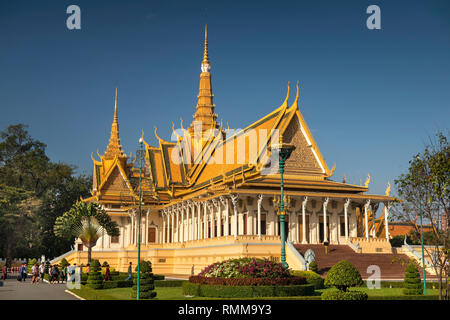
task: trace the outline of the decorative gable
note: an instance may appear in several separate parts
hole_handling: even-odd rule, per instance
[[[130,190],[125,179],[119,169],[117,165],[111,173],[104,184],[101,190],[103,194],[112,194],[110,193],[116,194],[126,192],[130,192]]]
[[[289,158],[286,162],[285,169],[286,174],[318,174],[322,175],[324,172],[319,159],[314,150],[311,142],[302,128],[300,121],[297,115],[295,115],[287,126],[283,136],[283,142],[294,145],[296,147]]]

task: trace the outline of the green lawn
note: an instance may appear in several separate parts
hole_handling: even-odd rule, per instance
[[[366,292],[369,296],[369,300],[400,300],[405,299],[436,300],[438,297],[438,289],[427,289],[427,296],[418,296],[412,297],[402,295],[402,288],[393,288],[369,289],[366,287],[359,287],[354,289]],[[73,289],[72,292],[81,297],[88,300],[131,300],[131,288],[117,288],[111,289],[95,290],[82,286],[82,289]],[[182,293],[181,287],[156,287],[157,299],[164,300],[187,300],[212,299],[214,298],[192,297],[185,297]],[[254,298],[260,300],[266,299],[269,300],[281,299],[279,300],[320,300],[320,294],[325,291],[334,289],[327,288],[327,289],[316,290],[316,295],[307,297],[282,297],[260,298]],[[224,298],[220,298],[221,300],[225,300]]]

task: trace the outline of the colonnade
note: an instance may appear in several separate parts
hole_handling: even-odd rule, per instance
[[[262,234],[261,228],[263,195],[256,195],[256,202],[257,206],[254,215],[256,219],[256,228],[250,228],[243,215],[250,212],[239,212],[238,203],[239,195],[233,194],[227,196],[222,196],[209,200],[197,201],[189,200],[166,207],[161,211],[162,229],[160,236],[160,243],[180,243],[226,236],[232,236],[236,237],[243,234],[250,234],[261,238]],[[289,224],[293,223],[293,229],[298,231],[290,235],[290,241],[304,244],[311,243],[310,237],[307,233],[307,225],[306,216],[311,214],[307,212],[307,204],[314,199],[305,196],[300,198],[301,202],[301,212],[287,211]],[[321,240],[329,242],[328,233],[328,212],[330,197],[321,198],[323,210],[319,213],[323,220]],[[345,242],[350,238],[349,223],[349,207],[353,200],[349,198],[344,199],[343,199],[344,232]],[[372,208],[371,199],[366,199],[363,206],[364,212],[364,237],[369,240],[369,226],[368,213]],[[391,203],[387,202],[384,207],[385,217],[385,227],[386,239],[389,239],[388,220]],[[371,236],[375,238],[375,220],[373,216]],[[296,218],[301,215],[301,239],[299,239],[299,219]],[[278,235],[277,228],[272,228],[271,235]],[[332,240],[336,242],[337,232],[336,229],[334,235]],[[278,226],[279,221],[272,221]],[[359,206],[361,198],[357,200]],[[317,216],[315,220],[319,221]]]

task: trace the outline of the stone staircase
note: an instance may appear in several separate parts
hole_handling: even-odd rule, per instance
[[[363,279],[366,279],[372,275],[372,273],[367,273],[367,268],[371,265],[376,265],[380,267],[381,275],[381,280],[401,280],[404,278],[404,274],[409,258],[407,255],[403,254],[381,253],[357,253],[347,245],[328,245],[328,254],[325,254],[325,247],[322,245],[310,245],[296,244],[294,246],[303,256],[308,248],[314,251],[320,274],[324,276],[333,265],[342,260],[347,260],[357,268]],[[392,263],[393,259],[401,259],[406,262],[403,266],[399,261]],[[427,273],[427,279],[429,276]]]

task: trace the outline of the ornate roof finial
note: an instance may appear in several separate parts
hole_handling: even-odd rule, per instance
[[[217,121],[217,114],[214,113],[215,106],[213,102],[213,98],[214,96],[212,92],[211,75],[210,71],[211,67],[208,54],[207,26],[205,24],[205,37],[204,52],[203,59],[201,65],[201,69],[198,99],[195,115],[193,116],[194,120],[189,127],[189,131],[191,135],[194,131],[194,122],[201,122],[202,133],[210,129],[216,129],[219,127]]]
[[[370,173],[369,173],[367,178],[365,182],[365,187],[368,188],[371,178]]]
[[[116,86],[115,101],[115,109],[114,114],[114,118],[113,122],[114,120],[117,124],[118,123],[117,108],[117,88]]]
[[[123,157],[124,155],[121,144],[120,145],[119,128],[117,110],[117,88],[116,86],[115,101],[115,105],[114,114],[109,143],[106,151],[104,157],[106,159],[114,159],[115,156]]]
[[[387,187],[385,191],[385,195],[388,196],[389,196],[391,187],[389,180],[388,183]]]
[[[330,177],[333,175],[336,168],[336,164],[335,162],[329,174],[329,178]]]
[[[288,101],[290,93],[290,83],[288,80],[288,87],[287,94],[285,100],[282,105],[282,107],[287,108],[288,108]]]
[[[299,108],[298,107],[299,91],[299,82],[298,80],[296,86],[297,90],[296,97],[294,103],[293,102],[293,107]]]
[[[209,65],[210,61],[209,63],[208,50],[207,31],[207,26],[205,23],[205,33],[204,50],[204,54],[203,58],[202,65],[204,64],[208,64]]]

